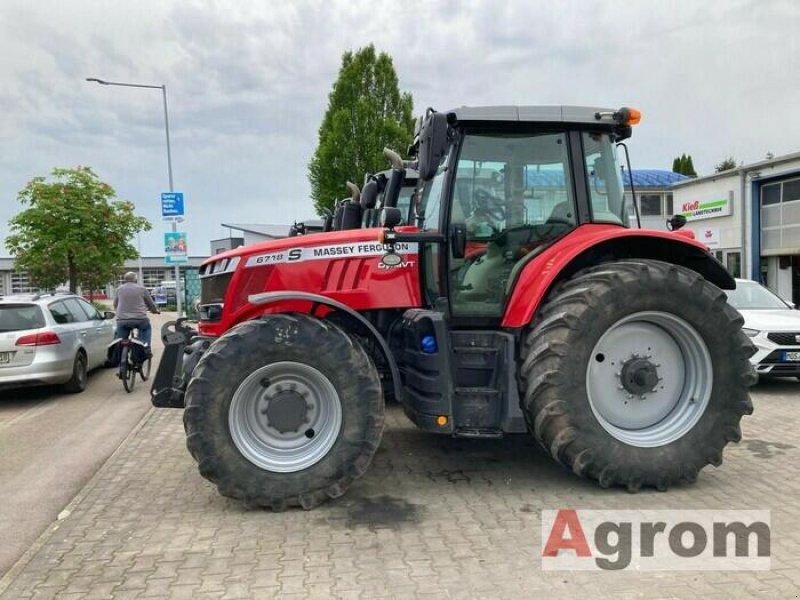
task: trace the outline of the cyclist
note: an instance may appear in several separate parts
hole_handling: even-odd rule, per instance
[[[147,313],[160,314],[159,310],[153,301],[147,289],[137,283],[137,273],[128,271],[124,276],[124,283],[117,288],[113,306],[116,311],[117,327],[115,337],[124,339],[128,337],[133,329],[138,329],[141,341],[146,344],[146,349],[148,356],[152,356],[151,347],[151,326]]]

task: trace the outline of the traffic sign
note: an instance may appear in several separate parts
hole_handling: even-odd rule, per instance
[[[182,223],[185,213],[184,200],[184,196],[182,192],[163,192],[161,195],[161,207],[162,217],[164,221],[171,222],[177,221]]]

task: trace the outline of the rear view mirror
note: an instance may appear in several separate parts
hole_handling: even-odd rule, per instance
[[[429,112],[424,121],[421,129],[419,145],[419,174],[420,178],[427,181],[433,178],[447,149],[447,134],[448,130],[447,115],[443,113]]]
[[[405,176],[405,169],[393,169],[388,179],[384,193],[384,205],[392,207],[396,206]]]
[[[676,231],[682,228],[687,222],[687,218],[683,215],[677,214],[667,220],[667,229],[670,231]]]
[[[114,319],[116,315],[114,311],[104,311],[102,314],[102,318],[105,320],[109,320]]]

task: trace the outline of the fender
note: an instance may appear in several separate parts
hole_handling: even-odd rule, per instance
[[[302,301],[325,306],[342,312],[354,319],[367,330],[369,334],[379,346],[390,369],[395,398],[402,398],[402,387],[398,368],[386,341],[377,329],[365,318],[359,313],[348,306],[340,302],[327,297],[311,293],[286,291],[287,292],[268,292],[250,295],[248,299],[249,304],[259,306],[284,302]],[[314,307],[310,312],[314,313]]]
[[[529,324],[547,294],[558,281],[567,278],[580,269],[611,260],[643,258],[660,260],[689,268],[699,273],[712,283],[723,289],[735,289],[735,281],[720,263],[709,254],[706,246],[682,233],[641,229],[629,229],[613,225],[589,224],[578,227],[558,242],[529,260],[520,271],[510,296],[502,323],[502,327],[519,328]]]

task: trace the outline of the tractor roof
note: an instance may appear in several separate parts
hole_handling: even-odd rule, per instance
[[[454,114],[459,122],[476,121],[536,122],[570,123],[598,125],[614,124],[608,119],[597,119],[597,113],[614,114],[615,109],[592,107],[553,105],[555,106],[505,106],[460,107],[445,112]]]

